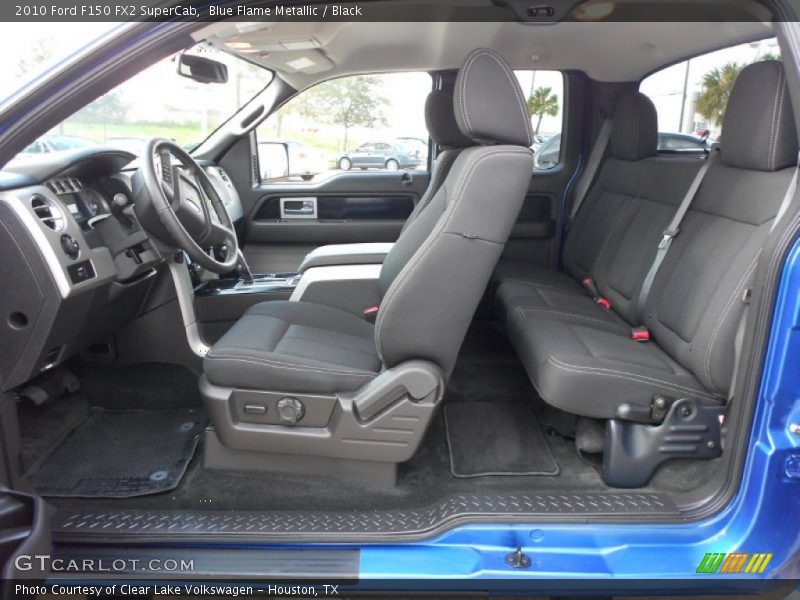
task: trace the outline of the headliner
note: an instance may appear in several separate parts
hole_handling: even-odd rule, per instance
[[[458,68],[468,53],[477,46],[497,50],[516,69],[580,70],[598,81],[637,81],[659,68],[705,52],[774,35],[772,24],[757,22],[656,22],[652,23],[606,22],[583,23],[565,22],[548,25],[534,25],[515,22],[412,22],[408,23],[322,22],[233,23],[224,21],[202,29],[194,36],[275,70],[294,88],[303,89],[319,81],[345,75],[368,72],[434,70]],[[249,53],[224,46],[226,42],[249,43]],[[285,45],[300,43],[300,49],[286,49]]]

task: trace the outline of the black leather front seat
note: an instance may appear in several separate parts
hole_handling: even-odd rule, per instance
[[[347,312],[311,303],[275,301],[254,306],[212,347],[205,360],[201,389],[223,447],[388,462],[407,460],[416,448],[453,366],[469,324],[519,212],[532,172],[530,117],[517,79],[505,61],[493,51],[480,49],[469,54],[456,81],[454,105],[459,131],[478,145],[460,151],[445,180],[426,206],[404,231],[382,265],[379,284],[382,299],[375,325]],[[282,419],[276,403],[288,396],[283,408],[295,401],[302,406],[293,419]],[[264,409],[252,408],[259,401]]]

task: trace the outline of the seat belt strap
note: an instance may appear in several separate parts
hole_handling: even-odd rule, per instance
[[[600,164],[610,141],[612,130],[612,118],[606,118],[602,125],[590,154],[585,168],[580,179],[576,185],[573,203],[568,220],[568,224],[572,223],[585,199],[599,169]]]
[[[642,310],[657,273],[671,245],[672,241],[680,232],[680,226],[691,204],[709,169],[719,156],[719,145],[713,144],[709,155],[698,171],[686,192],[677,210],[668,225],[664,230],[653,261],[643,283],[639,296],[638,307]]]
[[[775,230],[779,222],[785,214],[790,204],[796,193],[798,185],[798,179],[800,176],[800,153],[798,156],[798,164],[795,168],[794,173],[789,186],[781,203],[769,231],[771,233]]]

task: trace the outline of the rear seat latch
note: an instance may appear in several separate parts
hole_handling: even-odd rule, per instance
[[[659,394],[653,397],[649,405],[634,403],[625,403],[619,406],[616,412],[616,418],[626,421],[630,421],[645,424],[658,424],[662,422],[670,408],[675,402],[675,398],[670,397]]]
[[[642,326],[640,327],[636,327],[631,330],[631,338],[635,341],[643,343],[650,341],[650,333],[647,327]]]

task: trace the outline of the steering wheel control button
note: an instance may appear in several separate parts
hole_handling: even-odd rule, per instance
[[[292,425],[301,420],[304,415],[305,411],[304,407],[301,401],[293,397],[285,397],[278,401],[276,408],[279,420],[285,424]]]
[[[68,234],[63,234],[60,239],[62,249],[68,257],[74,260],[77,259],[80,253],[80,245],[73,237]]]
[[[255,404],[249,403],[244,405],[243,410],[244,413],[250,415],[262,415],[266,414],[267,410],[266,406],[259,404]]]

